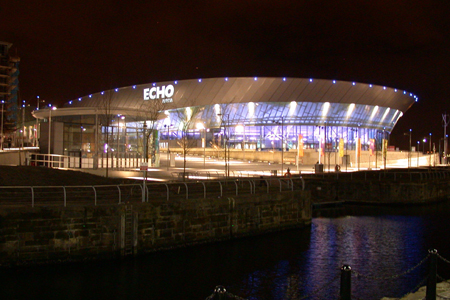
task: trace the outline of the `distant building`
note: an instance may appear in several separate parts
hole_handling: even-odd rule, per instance
[[[4,42],[0,42],[0,102],[2,106],[3,125],[2,130],[3,137],[8,135],[10,138],[17,128],[18,114],[18,101],[19,81],[18,77],[19,75],[19,66],[20,58],[10,55],[9,51],[12,45],[11,43]]]
[[[190,124],[187,133],[189,139],[197,142],[196,147],[222,147],[226,143],[230,149],[279,150],[283,148],[291,152],[299,148],[311,151],[334,152],[340,149],[367,151],[381,148],[382,140],[387,140],[395,124],[407,109],[417,100],[417,96],[409,92],[389,87],[353,82],[303,78],[232,77],[224,78],[196,79],[154,83],[124,87],[101,92],[71,100],[62,107],[51,111],[47,109],[33,112],[36,118],[51,119],[55,127],[52,132],[52,153],[70,155],[76,153],[82,157],[100,157],[108,150],[115,156],[142,156],[144,151],[143,144],[144,120],[147,128],[157,129],[161,148],[180,147],[177,143],[186,132],[182,130],[184,117],[195,112],[195,121]],[[161,103],[162,107],[157,121],[150,113],[152,103]],[[44,125],[41,136],[43,142],[50,131]],[[44,154],[49,150],[41,148]]]

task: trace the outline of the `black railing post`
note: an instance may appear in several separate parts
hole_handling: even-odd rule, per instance
[[[219,300],[223,300],[227,299],[226,292],[226,288],[223,286],[216,286],[215,290],[214,291],[214,295],[216,296],[213,298]]]
[[[341,269],[341,273],[340,292],[340,299],[343,300],[351,300],[351,267],[347,265],[343,265]]]
[[[426,293],[426,300],[434,300],[436,299],[436,295],[437,267],[437,254],[439,252],[435,249],[431,249],[429,250],[430,258],[429,271],[427,280]]]

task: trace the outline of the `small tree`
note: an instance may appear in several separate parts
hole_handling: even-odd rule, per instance
[[[181,138],[179,138],[177,142],[182,149],[183,155],[183,181],[185,181],[186,167],[186,157],[190,149],[196,145],[196,139],[189,139],[188,133],[195,127],[195,121],[198,115],[203,109],[202,107],[192,106],[194,107],[188,107],[176,110],[175,112],[179,122],[179,129],[181,132]]]
[[[156,133],[156,129],[157,121],[162,118],[163,112],[166,108],[166,104],[160,99],[154,99],[156,100],[145,101],[140,107],[140,117],[143,121],[144,135],[143,133],[144,139],[143,145],[144,149],[145,161],[148,162],[149,153],[151,153],[150,158],[151,156],[152,163],[156,160],[156,146],[158,139]]]

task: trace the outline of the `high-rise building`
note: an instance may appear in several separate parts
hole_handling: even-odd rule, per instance
[[[12,43],[0,42],[0,102],[5,111],[2,111],[3,120],[2,133],[3,134],[13,131],[17,128],[18,112],[18,102],[19,82],[18,78],[19,74],[19,66],[20,58],[9,54]]]

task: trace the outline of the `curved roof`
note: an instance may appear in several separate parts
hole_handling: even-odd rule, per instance
[[[218,126],[222,120],[216,114],[225,110],[229,124],[265,125],[268,121],[282,118],[289,124],[307,125],[328,124],[338,126],[359,126],[391,130],[402,115],[418,98],[410,92],[382,86],[353,82],[331,80],[296,78],[248,77],[197,79],[155,83],[124,87],[101,92],[76,99],[65,104],[63,109],[52,111],[52,116],[103,114],[107,104],[109,114],[120,114],[139,118],[145,104],[151,103],[152,99],[161,99],[165,104],[164,110],[180,109],[186,107],[199,106],[204,108],[199,116],[209,126]],[[43,118],[49,116],[49,109],[34,112],[34,117]],[[176,119],[169,117],[164,122],[177,123]],[[218,105],[226,107],[217,108]]]
[[[89,95],[70,101],[63,106],[68,107],[100,107],[106,98],[110,98],[112,107],[138,109],[144,101],[144,89],[160,88],[160,93],[162,88],[172,85],[174,89],[170,104],[170,109],[192,106],[201,106],[228,103],[269,102],[315,102],[350,103],[386,107],[404,112],[416,101],[417,97],[409,92],[388,87],[354,82],[330,80],[297,78],[240,77],[234,78],[224,78],[196,79],[154,83],[124,87]]]

